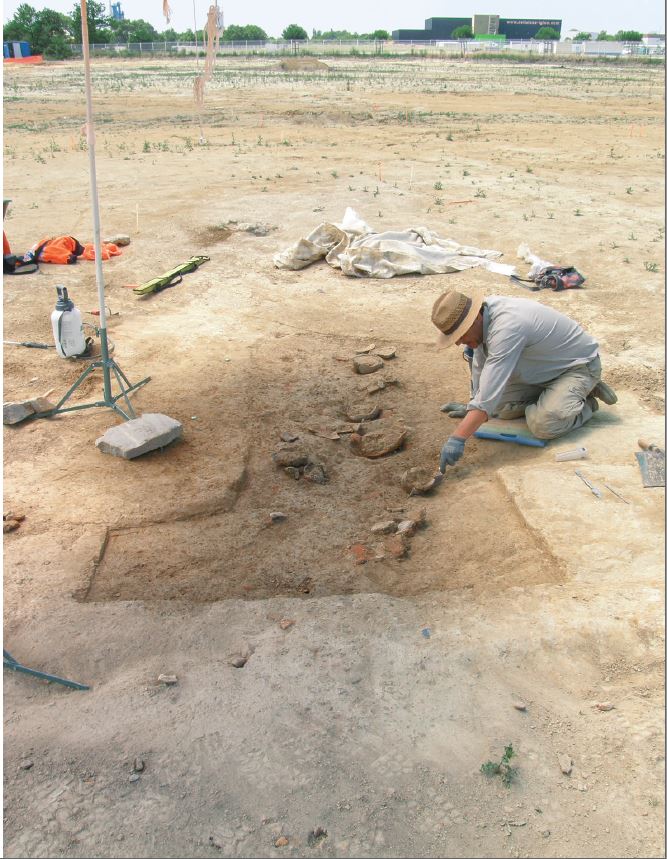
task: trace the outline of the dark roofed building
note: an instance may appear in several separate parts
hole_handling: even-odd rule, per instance
[[[468,25],[472,27],[475,35],[496,35],[503,36],[507,39],[527,40],[535,37],[536,33],[543,27],[549,27],[556,31],[560,39],[562,19],[538,19],[500,18],[496,15],[476,15],[472,17],[433,17],[426,20],[424,30],[403,29],[395,30],[391,34],[394,41],[442,41],[451,40],[453,31],[462,26]]]
[[[464,18],[446,18],[439,17],[435,18],[430,18],[425,21],[425,32],[432,34],[425,37],[429,39],[440,40],[448,40],[452,38],[452,34],[454,30],[462,26],[472,26],[472,18],[468,17]]]

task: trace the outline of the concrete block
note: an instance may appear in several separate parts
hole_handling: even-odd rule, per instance
[[[36,414],[40,414],[51,411],[55,408],[55,404],[46,398],[44,397],[39,397],[32,400],[25,402]]]
[[[183,428],[181,423],[165,415],[157,413],[149,413],[111,428],[101,437],[96,440],[96,445],[102,453],[107,453],[127,459],[131,459],[155,449],[164,447],[182,435]]]
[[[29,400],[24,402],[11,402],[3,404],[3,424],[8,425],[12,425],[21,422],[36,412]]]

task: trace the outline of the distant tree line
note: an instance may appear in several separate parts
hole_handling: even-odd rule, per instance
[[[24,2],[5,25],[3,38],[7,41],[28,41],[33,53],[57,59],[63,59],[72,56],[72,46],[81,42],[81,10],[77,3],[69,15],[48,9],[39,11]],[[86,11],[90,44],[109,44],[168,41],[203,42],[203,29],[195,32],[191,29],[179,32],[169,28],[159,32],[149,23],[141,19],[116,20],[106,14],[106,4],[97,0],[89,0]],[[319,40],[387,40],[391,37],[388,31],[381,29],[362,34],[345,30],[313,30],[311,38]],[[233,24],[224,29],[222,41],[263,41],[270,38],[260,26],[254,24],[242,25]],[[597,36],[597,41],[642,41],[642,34],[637,31],[620,30],[614,36],[602,31]],[[309,40],[306,30],[298,24],[290,24],[281,32],[281,38],[288,40]],[[454,38],[473,38],[472,28],[466,25],[453,31]],[[539,39],[558,39],[558,34],[550,28],[543,28],[535,36]],[[589,41],[592,34],[579,32],[574,41]]]
[[[603,30],[597,35],[596,40],[601,41],[642,42],[643,36],[639,31],[624,30],[620,30],[615,34],[608,34]],[[541,27],[535,34],[533,38],[537,40],[559,40],[559,33],[553,28],[549,27]],[[456,28],[452,32],[452,38],[457,39],[471,39],[475,37],[471,26],[466,24]],[[580,31],[573,40],[578,42],[585,41],[592,41],[592,33]]]
[[[608,41],[631,42],[641,42],[643,38],[643,34],[637,31],[627,30],[620,30],[615,34],[608,34],[604,29],[596,35],[595,41]],[[592,33],[581,31],[572,40],[578,42],[583,41],[593,41]]]
[[[25,2],[18,7],[13,16],[3,27],[3,37],[4,41],[26,41],[30,44],[32,52],[56,59],[64,59],[72,56],[72,46],[81,44],[81,8],[76,4],[70,14],[61,13],[47,8],[39,11]],[[89,0],[87,7],[87,17],[89,40],[91,44],[110,44],[166,41],[171,42],[181,41],[186,42],[203,41],[203,30],[194,31],[190,28],[179,33],[172,28],[159,31],[143,19],[130,19],[118,20],[108,16],[106,4],[97,0]],[[263,41],[269,38],[262,28],[255,24],[243,25],[232,24],[224,29],[222,41]],[[313,39],[390,39],[387,30],[377,30],[373,33],[362,35],[345,31],[329,31],[324,33],[313,29]],[[281,38],[288,40],[309,40],[305,29],[297,24],[290,24],[281,32]]]
[[[332,30],[324,31],[313,29],[311,38],[319,40],[340,40],[344,41],[363,40],[387,40],[391,38],[389,32],[383,29],[379,29],[369,33],[362,34],[345,30]]]

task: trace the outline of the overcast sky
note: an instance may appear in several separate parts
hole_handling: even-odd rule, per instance
[[[338,0],[334,3],[325,4],[306,0],[224,0],[218,0],[223,10],[225,24],[257,24],[271,36],[278,36],[288,24],[295,23],[305,28],[310,35],[313,30],[345,29],[362,33],[380,29],[423,29],[425,19],[431,17],[469,17],[476,13],[493,13],[502,17],[563,19],[562,36],[575,35],[570,30],[598,31],[603,29],[610,33],[625,29],[665,33],[664,4],[658,0],[509,0],[494,3],[460,0],[439,4],[431,0],[414,0],[408,3],[397,0]],[[211,0],[181,0],[170,0],[172,11],[171,24],[167,25],[163,16],[161,0],[120,0],[126,18],[147,20],[160,32],[170,26],[179,31],[194,27],[195,17],[197,29],[203,27]],[[36,10],[47,8],[71,14],[76,0],[25,0]],[[12,17],[21,0],[5,0],[3,8],[5,22]]]

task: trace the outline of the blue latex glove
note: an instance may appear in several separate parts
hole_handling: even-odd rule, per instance
[[[447,439],[441,450],[440,459],[440,470],[443,474],[447,465],[452,466],[463,456],[466,439],[453,435]]]
[[[467,403],[449,402],[441,406],[440,410],[445,413],[450,417],[459,419],[465,417],[467,413]]]

